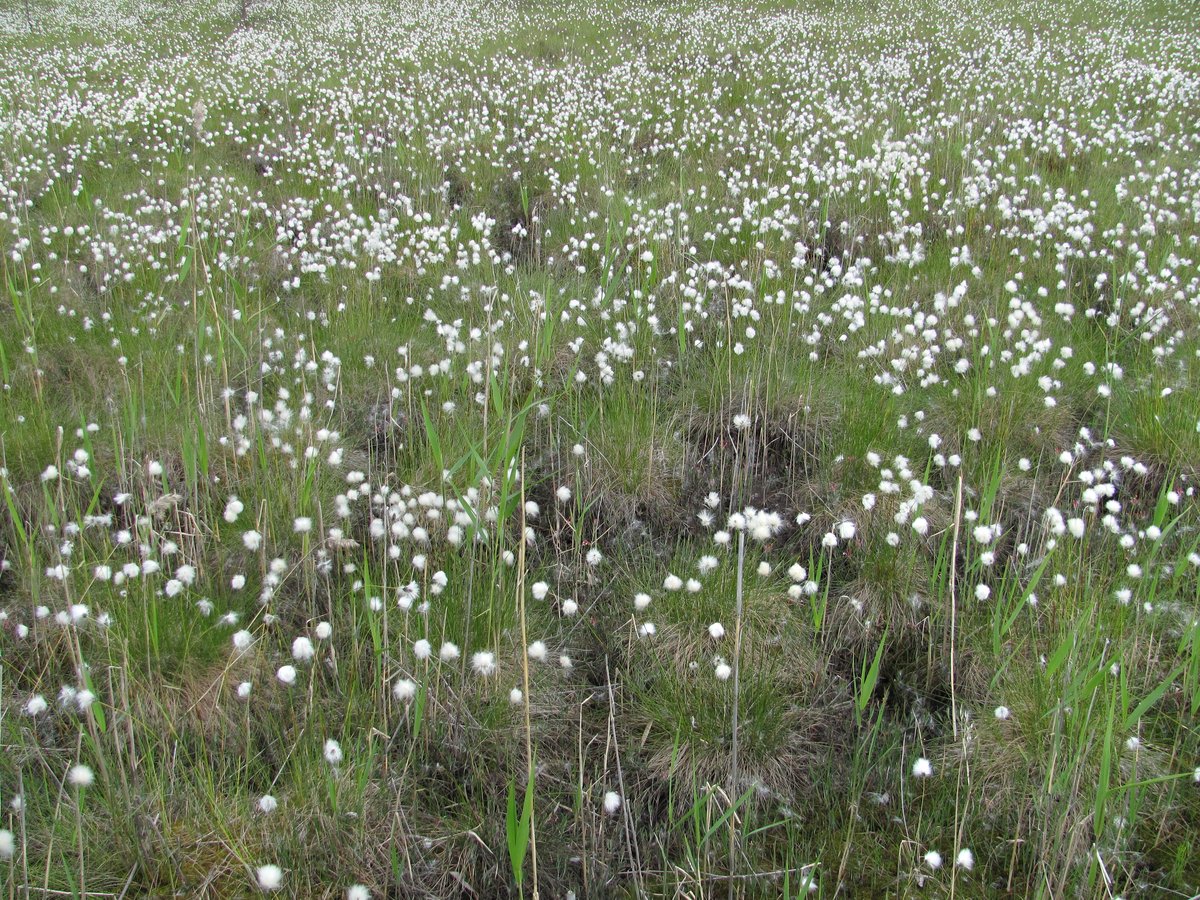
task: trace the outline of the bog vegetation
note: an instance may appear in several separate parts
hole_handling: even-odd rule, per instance
[[[1139,0],[758,0],[748,3],[603,0],[27,0],[0,10],[0,881],[5,897],[408,897],[1191,896],[1200,890],[1200,36],[1188,5]]]

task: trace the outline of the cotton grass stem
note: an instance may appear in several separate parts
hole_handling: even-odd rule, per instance
[[[626,842],[637,887],[636,896],[642,896],[644,892],[642,884],[642,867],[632,815],[627,801],[628,794],[622,768],[619,737],[615,715],[615,695],[613,689],[608,656],[605,660],[606,683],[609,702],[608,727],[612,742],[620,792],[623,801],[620,808],[624,818],[626,831]]]
[[[31,886],[29,877],[28,852],[25,797],[26,797],[23,775],[23,767],[18,766],[17,771],[18,789],[19,795],[23,800],[17,812],[21,843],[21,862],[23,882],[23,895],[27,900],[30,896]]]
[[[962,514],[963,477],[960,469],[957,486],[955,512],[950,562],[949,589],[950,593],[950,632],[949,636],[950,688],[952,711],[952,725],[954,737],[957,741],[958,735],[957,696],[956,691],[956,649],[957,605],[956,580],[957,560]]]
[[[520,535],[518,550],[517,591],[521,632],[521,648],[528,648],[527,624],[525,600],[525,583],[526,569],[525,454],[522,448],[521,458]],[[525,743],[527,767],[527,777],[531,783],[535,777],[530,710],[529,661],[527,652],[521,652],[522,675]],[[536,816],[531,809],[529,819],[529,844],[531,868],[532,899],[539,900],[537,868]],[[470,625],[468,621],[467,626],[469,633]]]
[[[738,549],[733,664],[732,734],[730,778],[727,791],[731,804],[738,794],[737,787],[739,776],[739,708],[740,662],[743,610],[743,597],[745,542],[745,530],[738,530]],[[733,899],[736,874],[735,852],[736,848],[736,814],[730,817],[729,850],[730,879],[728,883],[728,896]]]

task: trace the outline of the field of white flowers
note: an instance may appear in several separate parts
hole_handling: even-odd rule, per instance
[[[247,0],[13,0],[0,11],[0,886],[3,897],[750,897],[1189,897],[1200,891],[1200,36],[1194,5],[1144,0]]]

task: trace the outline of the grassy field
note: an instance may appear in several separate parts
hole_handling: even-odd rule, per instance
[[[170,0],[13,0],[0,11],[0,891],[2,897],[637,897],[1194,897],[1200,888],[1200,33],[1194,4],[1130,0],[764,0],[738,4],[611,0]]]

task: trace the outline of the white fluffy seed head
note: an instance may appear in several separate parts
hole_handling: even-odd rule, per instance
[[[24,710],[27,715],[34,716],[39,715],[48,708],[48,704],[43,695],[38,694],[30,698],[25,705]]]
[[[263,891],[268,892],[276,891],[281,887],[283,879],[283,873],[279,866],[271,864],[267,864],[258,867],[256,871],[256,877],[259,888]]]
[[[614,815],[620,808],[622,804],[622,798],[616,791],[607,791],[604,797],[603,802],[605,811],[610,815]]]
[[[396,681],[393,686],[393,694],[396,699],[401,702],[409,702],[415,697],[417,690],[417,685],[412,679],[402,678]]]
[[[299,662],[309,662],[315,655],[315,648],[311,640],[306,636],[299,636],[293,641],[291,652],[294,659]]]
[[[326,760],[330,765],[336,767],[343,761],[344,757],[343,751],[338,741],[332,738],[325,741],[323,752]]]

